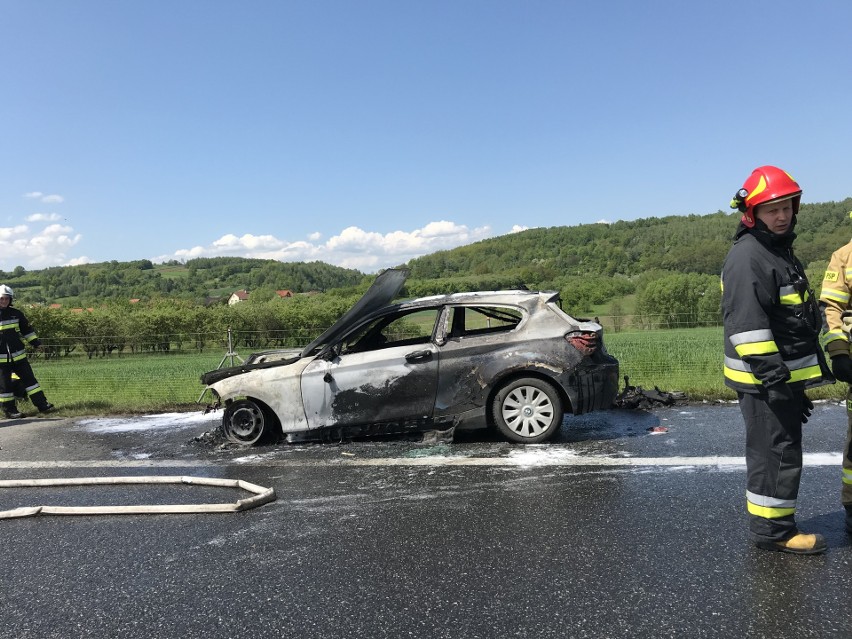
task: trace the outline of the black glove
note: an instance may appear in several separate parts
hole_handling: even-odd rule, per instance
[[[792,390],[786,382],[781,382],[768,387],[767,388],[768,397],[767,400],[769,404],[784,403],[793,401],[794,397]]]
[[[806,396],[808,395],[803,394],[802,399],[802,415],[801,420],[803,425],[808,422],[808,418],[811,416],[814,405],[812,401]]]
[[[831,358],[832,372],[837,380],[848,383],[852,383],[852,358],[848,355],[838,355]]]

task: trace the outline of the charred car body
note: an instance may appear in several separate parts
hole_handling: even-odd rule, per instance
[[[268,351],[252,354],[243,365],[206,372],[201,380],[213,394],[213,408],[224,408],[223,429],[230,441],[248,445],[285,436],[291,441],[310,435],[346,434],[353,436],[434,429],[495,427],[509,441],[528,443],[544,442],[559,430],[565,413],[579,414],[611,407],[618,390],[618,361],[606,352],[599,323],[575,319],[560,309],[557,292],[503,291],[449,294],[389,304],[402,288],[407,271],[389,270],[380,274],[365,295],[337,322],[304,349]]]

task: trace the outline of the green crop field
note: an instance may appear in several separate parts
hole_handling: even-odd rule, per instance
[[[196,403],[203,390],[199,378],[201,374],[218,367],[224,354],[171,353],[166,355],[114,355],[101,358],[69,357],[46,361],[37,358],[31,360],[36,374],[49,399],[60,408],[59,415],[93,415],[155,412],[171,410],[189,411],[202,409],[209,396],[200,404]],[[671,391],[682,391],[693,401],[735,399],[735,395],[724,386],[722,379],[722,328],[713,328],[608,332],[604,337],[609,352],[620,360],[622,381],[627,375],[632,385]],[[815,399],[843,399],[847,385],[837,384],[812,390],[808,394]],[[26,413],[31,407],[23,405]]]

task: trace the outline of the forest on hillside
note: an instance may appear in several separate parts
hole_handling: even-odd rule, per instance
[[[223,301],[236,290],[260,291],[259,296],[271,297],[276,290],[286,289],[295,293],[324,292],[337,288],[350,288],[364,281],[364,274],[356,270],[343,268],[320,262],[301,262],[287,263],[278,261],[232,257],[192,259],[184,263],[176,262],[154,265],[148,260],[121,262],[117,261],[28,271],[19,266],[10,273],[0,272],[0,279],[15,289],[17,298],[22,302],[87,307],[109,300],[141,299],[148,300],[164,298],[185,300],[204,305],[217,298]]]

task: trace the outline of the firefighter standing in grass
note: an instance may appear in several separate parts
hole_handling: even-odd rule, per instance
[[[809,285],[802,265],[793,253],[794,230],[802,191],[790,175],[775,166],[763,166],[754,170],[730,204],[743,214],[722,270],[722,306],[725,340],[724,376],[726,385],[736,391],[746,428],[747,506],[751,538],[759,548],[797,554],[817,554],[827,549],[823,535],[801,533],[796,526],[795,515],[802,468],[802,424],[806,422],[813,405],[805,394],[805,389],[834,382],[818,342],[822,322],[817,302]]]
[[[12,306],[14,293],[12,289],[5,285],[0,285],[0,404],[7,418],[19,418],[24,416],[17,409],[12,380],[13,372],[18,376],[30,399],[40,412],[47,412],[55,408],[47,400],[36,379],[27,358],[25,342],[36,348],[40,348],[40,342],[24,314]]]
[[[823,279],[820,300],[820,305],[823,310],[825,332],[823,336],[823,343],[826,351],[831,359],[832,370],[837,380],[852,384],[852,359],[850,359],[850,328],[852,328],[852,310],[850,302],[850,294],[852,290],[852,241],[833,253]],[[843,459],[842,476],[841,501],[846,511],[846,530],[852,535],[852,385],[847,390],[846,406],[849,425]]]

